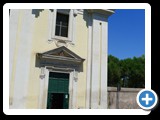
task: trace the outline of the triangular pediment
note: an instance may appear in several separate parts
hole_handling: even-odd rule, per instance
[[[65,61],[63,60],[68,61],[78,62],[82,62],[85,60],[79,56],[67,48],[63,46],[58,48],[42,53],[39,53],[37,54],[43,58],[54,59],[61,60]]]
[[[42,54],[46,54],[56,56],[60,56],[72,58],[76,58],[76,56],[72,55],[69,51],[62,48],[57,48],[59,49],[55,49],[44,53]]]

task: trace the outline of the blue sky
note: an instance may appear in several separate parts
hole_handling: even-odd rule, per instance
[[[120,59],[131,58],[135,56],[138,57],[145,53],[145,10],[143,9],[117,9],[113,15],[109,17],[108,22],[108,54],[110,54]]]

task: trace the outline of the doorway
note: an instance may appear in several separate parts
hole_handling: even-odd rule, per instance
[[[50,72],[49,75],[48,91],[47,104],[47,109],[68,109],[69,107],[69,74],[67,73],[62,73]]]

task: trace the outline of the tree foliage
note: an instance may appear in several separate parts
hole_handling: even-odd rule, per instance
[[[119,84],[123,87],[138,88],[143,88],[145,85],[145,56],[143,55],[140,57],[127,58],[127,59],[120,60],[114,56],[110,55],[108,57],[108,86],[112,86],[116,87],[118,83]]]
[[[120,63],[119,59],[111,55],[108,57],[108,78],[109,86],[116,86],[119,81],[121,76],[120,67],[119,68]]]

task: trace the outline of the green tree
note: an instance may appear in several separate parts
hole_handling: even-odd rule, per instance
[[[143,88],[145,85],[145,56],[143,55],[140,57],[127,58],[127,59],[120,60],[117,58],[111,55],[109,55],[108,58],[108,85],[111,86],[117,86],[118,83],[120,83],[122,87],[138,88]]]
[[[141,55],[143,56],[136,58],[138,57],[134,57],[132,60],[132,64],[130,66],[130,74],[128,82],[128,87],[138,88],[139,87],[144,87],[145,85],[145,62],[144,55]]]
[[[129,58],[125,59],[120,61],[121,75],[122,85],[123,87],[127,87],[128,85],[128,81],[130,74],[130,69],[129,65],[131,64],[132,60]]]
[[[116,87],[118,82],[120,81],[121,74],[120,69],[119,63],[119,59],[111,55],[109,55],[108,58],[108,85],[111,86],[112,86]]]

